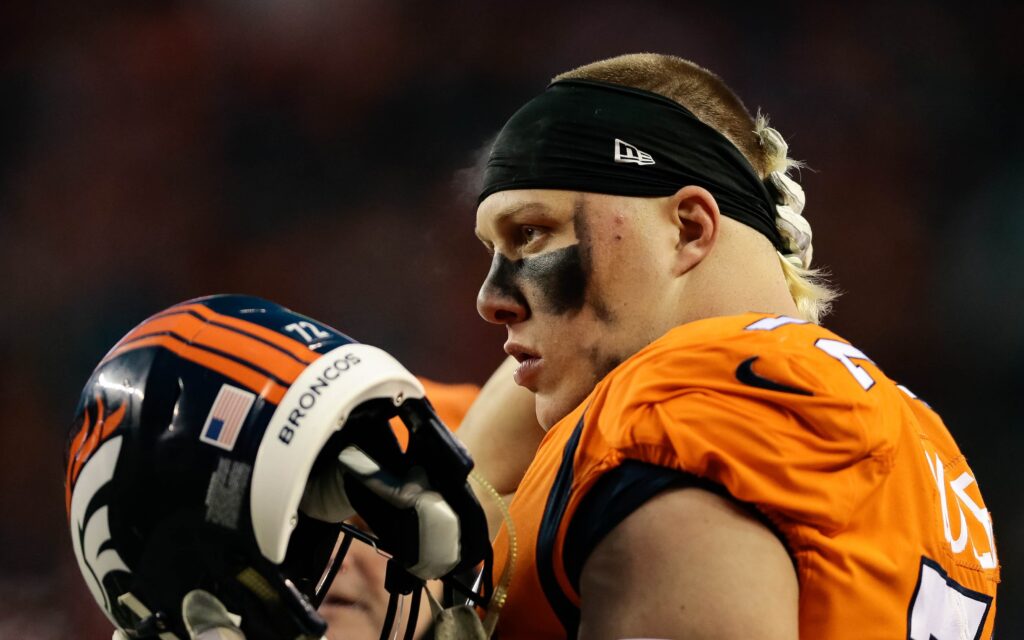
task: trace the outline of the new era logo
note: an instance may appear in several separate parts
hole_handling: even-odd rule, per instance
[[[631,163],[639,165],[651,165],[655,163],[651,155],[640,150],[635,146],[625,142],[619,139],[615,139],[615,150],[614,159],[616,163]]]
[[[200,440],[207,443],[231,451],[234,446],[241,428],[255,399],[255,394],[237,388],[230,385],[223,384],[212,406],[200,435]]]

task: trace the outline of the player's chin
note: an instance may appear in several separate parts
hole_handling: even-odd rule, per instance
[[[539,424],[546,430],[548,430],[575,408],[576,404],[566,398],[565,394],[556,392],[548,392],[541,390],[536,393],[535,400],[536,413]]]

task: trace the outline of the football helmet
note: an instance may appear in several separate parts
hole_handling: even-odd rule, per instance
[[[345,524],[310,517],[299,506],[310,477],[336,463],[343,449],[366,451],[379,465],[400,475],[414,468],[459,516],[459,560],[448,576],[489,565],[490,547],[483,513],[466,481],[473,462],[435,415],[418,381],[389,354],[271,302],[249,296],[221,295],[186,301],[154,315],[127,334],[101,360],[83,390],[65,452],[66,507],[75,556],[88,587],[110,621],[131,638],[188,639],[180,611],[184,595],[197,588],[210,592],[240,619],[239,625],[249,639],[321,637],[327,627],[316,612],[353,537],[381,548],[407,569],[418,561]],[[388,422],[396,416],[410,433],[407,448],[400,448]],[[488,597],[456,583],[474,603]]]

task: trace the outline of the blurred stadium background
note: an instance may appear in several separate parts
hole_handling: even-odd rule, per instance
[[[489,263],[472,234],[473,205],[454,176],[513,111],[559,71],[617,53],[651,50],[688,57],[720,73],[753,109],[764,109],[811,169],[803,171],[819,264],[827,265],[845,292],[827,323],[942,412],[974,468],[993,514],[1004,571],[997,636],[1024,637],[1022,457],[1024,446],[1024,120],[1019,113],[1024,68],[1024,4],[978,0],[968,3],[885,2],[850,5],[806,1],[763,5],[675,2],[384,2],[368,0],[217,0],[70,3],[5,1],[0,13],[0,396],[0,639],[109,638],[109,631],[74,568],[62,502],[61,448],[81,385],[111,343],[150,313],[183,299],[215,292],[246,292],[274,299],[391,351],[416,372],[442,380],[480,382],[501,358],[502,329],[487,326],[474,312],[475,290]]]

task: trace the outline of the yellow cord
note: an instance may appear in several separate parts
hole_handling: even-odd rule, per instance
[[[495,589],[489,606],[483,622],[486,637],[490,638],[497,623],[498,616],[505,603],[515,566],[517,555],[517,539],[515,527],[505,500],[497,490],[486,480],[473,470],[469,476],[486,491],[496,503],[501,513],[506,528],[508,539],[508,548],[505,567],[498,585]]]

